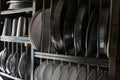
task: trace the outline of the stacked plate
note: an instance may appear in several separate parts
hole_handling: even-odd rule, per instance
[[[47,61],[44,61],[41,65],[36,68],[34,75],[34,80],[108,80],[107,76],[108,76],[107,72],[103,71],[102,73],[98,73],[96,68],[89,68],[89,71],[86,66],[81,66],[79,69],[77,65],[71,64],[71,65],[66,63],[62,63],[62,64],[58,62],[46,60]],[[101,75],[98,75],[99,74]]]

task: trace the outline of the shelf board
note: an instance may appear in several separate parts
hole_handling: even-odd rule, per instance
[[[5,74],[7,73],[0,72],[0,75],[7,77],[11,79],[18,80],[24,80],[19,78],[18,78],[11,75]]]
[[[102,67],[107,67],[108,69],[109,65],[109,60],[107,59],[102,59],[90,58],[80,57],[70,56],[57,54],[47,53],[39,52],[35,52],[35,57],[38,58],[50,59],[55,60],[65,61],[77,63],[83,64],[87,65],[88,64],[95,66],[100,65]]]
[[[32,7],[28,7],[30,8],[25,8],[13,10],[9,10],[1,11],[0,15],[1,14],[2,15],[4,15],[17,14],[18,13],[31,12],[33,10]]]
[[[1,36],[0,39],[2,41],[8,42],[12,42],[25,43],[30,43],[30,39],[27,37],[22,37],[10,36]]]

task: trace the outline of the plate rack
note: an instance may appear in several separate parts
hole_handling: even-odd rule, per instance
[[[120,4],[119,0],[110,0],[111,5],[110,10],[110,32],[111,30],[110,42],[109,47],[110,45],[109,52],[111,55],[109,59],[102,59],[92,58],[78,57],[66,55],[57,54],[51,53],[47,53],[35,51],[31,46],[31,73],[30,80],[33,80],[34,70],[34,66],[35,58],[46,59],[47,59],[62,61],[75,63],[86,64],[84,65],[89,64],[94,66],[98,66],[98,65],[102,67],[108,68],[109,74],[109,80],[115,80],[116,76],[116,64],[117,66],[116,60],[118,45],[118,39],[119,21],[118,23],[119,19],[119,9],[118,11],[119,7],[119,2]],[[32,12],[32,15],[34,15],[36,11],[36,2],[40,2],[37,0],[33,0],[33,4],[32,7],[28,8],[21,9],[15,10],[11,10],[7,11],[9,10],[2,11],[1,8],[1,4],[0,7],[0,17],[5,16],[6,16],[24,13]],[[15,42],[19,43],[30,44],[30,42],[29,37],[21,37],[5,36],[0,36],[0,40],[3,42],[12,42],[17,43]],[[22,80],[22,79],[15,77],[12,76],[4,73],[2,72],[0,72],[0,75],[2,75],[9,78],[17,80]],[[0,0],[0,4],[1,2],[1,0]]]

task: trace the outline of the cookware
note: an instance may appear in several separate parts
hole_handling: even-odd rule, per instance
[[[70,70],[68,76],[67,75],[67,80],[76,80],[78,72],[78,68],[75,66],[73,66]]]
[[[77,13],[78,8],[77,10],[78,6],[77,5],[77,0],[72,1],[74,0],[68,0],[67,3],[68,3],[68,7],[65,18],[64,22],[63,35],[63,41],[65,45],[65,51],[68,53],[74,53],[74,42],[73,37],[74,29],[75,21]]]
[[[86,35],[86,42],[85,40],[86,44],[86,52],[85,56],[89,56],[96,57],[97,55],[97,30],[98,22],[98,18],[97,13],[98,15],[97,10],[98,9],[94,9],[90,17],[87,30]],[[91,53],[92,53],[92,54],[91,55]]]
[[[51,18],[52,25],[51,28],[51,35],[52,43],[53,43],[55,48],[57,52],[62,53],[66,52],[65,51],[65,46],[63,42],[63,30],[64,22],[66,14],[67,6],[66,1],[68,0],[58,0],[56,4],[54,5],[56,5],[54,9],[53,7]]]
[[[12,0],[10,1],[8,1],[7,4],[9,4],[9,8],[7,9],[18,9],[22,8],[31,7],[32,5],[31,1],[26,1],[14,0],[15,1]]]
[[[74,46],[76,54],[77,53],[81,53],[77,55],[84,56],[84,54],[83,54],[85,51],[85,39],[87,27],[88,23],[87,25],[88,19],[88,11],[87,7],[83,6],[80,6],[79,10],[78,8],[78,11],[75,24],[74,31]]]
[[[81,67],[78,73],[77,78],[76,80],[87,80],[87,68],[85,67]]]
[[[109,28],[108,25],[109,19],[108,21],[109,17],[109,8],[102,8],[101,11],[99,22],[98,36],[98,41],[99,55],[103,54],[101,55],[107,55],[108,58],[109,56],[110,55],[106,53],[108,53],[107,50],[107,46],[108,36],[108,32]]]

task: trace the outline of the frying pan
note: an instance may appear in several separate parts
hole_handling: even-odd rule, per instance
[[[88,19],[87,21],[88,17],[87,16],[88,12],[87,7],[83,6],[82,6],[78,9],[77,18],[76,16],[76,21],[74,29],[74,45],[75,51],[76,53],[80,53],[80,56],[84,56],[85,55],[81,53],[84,53],[85,49],[85,38],[87,27],[87,23]]]
[[[66,1],[68,0],[58,0],[56,4],[54,5],[56,5],[54,9],[53,7],[54,10],[52,10],[51,20],[52,24],[51,29],[51,39],[54,46],[57,52],[62,53],[66,52],[65,51],[65,47],[63,41],[63,30],[64,22],[66,14],[67,6]]]
[[[15,67],[16,65],[15,65],[15,61],[16,61],[16,54],[14,55],[14,43],[12,43],[12,53],[11,54],[9,53],[9,56],[8,56],[5,64],[6,64],[6,72],[10,74],[11,73],[12,75],[16,75],[14,73],[15,70],[12,70],[12,69],[15,69]],[[12,24],[12,33],[11,36],[15,36],[16,35],[16,27],[18,23],[18,19],[17,18],[13,19],[13,24]],[[10,51],[9,52],[10,52]]]
[[[85,39],[86,45],[86,52],[85,56],[93,56],[91,57],[95,56],[96,58],[96,52],[97,54],[96,50],[97,52],[97,21],[98,23],[97,19],[98,21],[97,11],[98,10],[94,9],[89,19],[88,25],[86,33],[86,41]],[[91,53],[93,54],[90,54]]]
[[[108,58],[109,56],[109,54],[107,54],[107,48],[108,34],[108,29],[109,31],[108,24],[109,19],[108,21],[109,18],[109,8],[102,8],[100,18],[99,24],[99,28],[98,31],[99,29],[98,34],[98,44],[99,52],[100,54],[98,55],[102,54],[107,55]]]
[[[75,18],[76,20],[77,11],[78,9],[76,8],[78,8],[77,3],[78,5],[77,0],[73,0],[75,1],[71,0],[66,1],[68,2],[68,7],[65,18],[64,22],[63,35],[63,41],[65,45],[65,51],[69,53],[73,53],[72,52],[74,53],[74,49],[73,51],[74,47],[74,41],[73,36],[74,32]]]

